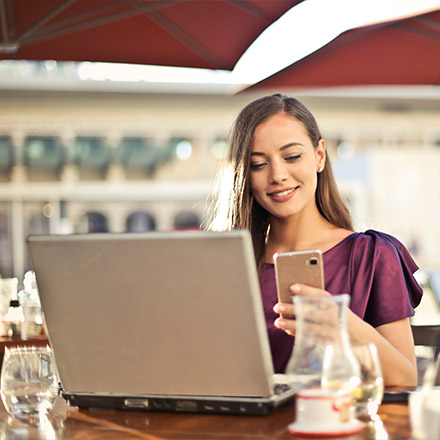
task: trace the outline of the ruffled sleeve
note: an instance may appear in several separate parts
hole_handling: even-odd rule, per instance
[[[422,290],[416,281],[413,274],[417,271],[418,267],[402,243],[392,236],[368,229],[365,233],[353,233],[334,247],[323,254],[324,266],[325,288],[333,295],[345,293],[350,294],[350,309],[361,318],[374,327],[412,316],[415,308],[421,300]],[[260,282],[264,310],[275,372],[283,372],[291,354],[294,338],[274,326],[274,321],[278,315],[272,310],[277,298],[274,268],[273,264],[266,264]]]
[[[349,263],[349,271],[351,280],[351,309],[374,327],[414,315],[414,308],[420,303],[423,291],[413,276],[418,267],[406,249],[400,241],[390,235],[368,229],[364,234],[358,234],[353,241]]]

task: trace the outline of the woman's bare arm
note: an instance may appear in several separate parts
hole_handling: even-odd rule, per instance
[[[414,342],[408,318],[399,320],[379,326],[376,328],[367,323],[349,310],[347,318],[347,325],[350,338],[352,344],[357,344],[374,343],[377,347],[384,377],[384,384],[387,386],[400,386],[411,387],[417,385],[417,367],[414,349]],[[299,295],[330,295],[328,292],[308,286],[296,284],[291,289],[293,293]],[[295,335],[296,329],[296,321],[293,319],[288,319],[278,318],[275,322],[275,326],[282,329],[291,335]],[[293,304],[284,304],[278,303],[273,309],[278,313],[295,314],[295,312]]]
[[[414,348],[414,342],[408,318],[403,319],[382,325],[374,328],[350,311],[348,317],[348,326],[350,337],[353,344],[372,342],[377,346],[379,357],[381,363],[384,379],[384,384],[388,386],[417,386],[417,366]]]

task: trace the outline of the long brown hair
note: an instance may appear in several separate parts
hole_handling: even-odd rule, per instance
[[[257,99],[246,106],[239,114],[232,128],[229,152],[226,162],[218,176],[211,216],[208,225],[209,230],[222,230],[247,229],[251,232],[258,269],[260,269],[264,260],[265,243],[269,225],[268,213],[252,197],[249,178],[250,160],[255,130],[257,126],[275,114],[283,112],[295,118],[304,125],[314,146],[317,147],[321,136],[316,120],[309,110],[298,99],[277,94]],[[317,188],[315,195],[317,207],[322,216],[335,226],[350,230],[354,230],[350,213],[339,193],[333,174],[329,158],[326,152],[325,168],[318,176]]]

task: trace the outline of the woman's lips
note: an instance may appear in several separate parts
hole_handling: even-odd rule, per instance
[[[269,197],[273,200],[277,202],[284,202],[291,199],[294,195],[295,194],[298,187],[293,187],[295,188],[287,188],[269,193],[268,194]]]

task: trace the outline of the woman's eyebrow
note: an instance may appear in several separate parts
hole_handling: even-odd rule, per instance
[[[282,151],[290,147],[295,146],[305,146],[302,143],[298,142],[292,142],[290,143],[285,145],[280,148],[280,151]]]
[[[280,147],[279,151],[283,151],[293,146],[304,146],[302,143],[298,142],[292,142],[290,143],[289,143]],[[252,155],[257,156],[262,156],[266,154],[262,152],[251,152],[251,157]]]

